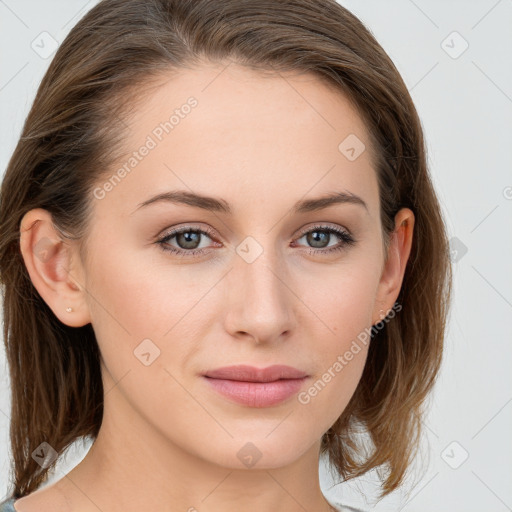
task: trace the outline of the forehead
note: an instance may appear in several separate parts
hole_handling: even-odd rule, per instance
[[[257,201],[259,207],[280,203],[283,207],[302,198],[315,197],[327,192],[347,190],[364,198],[372,215],[378,203],[377,184],[370,153],[370,143],[365,125],[355,109],[343,94],[314,75],[306,73],[264,73],[232,63],[206,65],[165,75],[141,100],[128,120],[129,130],[125,143],[126,153],[111,170],[109,176],[124,166],[123,178],[117,181],[104,204],[131,211],[149,195],[177,188],[227,198],[237,211]]]

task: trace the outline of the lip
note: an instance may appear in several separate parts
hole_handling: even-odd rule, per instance
[[[235,366],[224,367],[206,372],[203,377],[215,391],[237,403],[254,407],[268,407],[282,402],[298,392],[308,377],[306,373],[287,365],[275,365],[261,369],[247,365],[239,365]]]
[[[230,380],[253,382],[270,382],[282,379],[300,379],[306,377],[307,374],[293,367],[285,365],[274,365],[261,369],[248,365],[237,365],[235,366],[223,367],[205,372],[205,376],[212,378]]]

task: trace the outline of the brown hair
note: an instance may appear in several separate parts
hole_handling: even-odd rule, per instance
[[[389,472],[383,480],[381,498],[400,486],[419,444],[424,403],[439,372],[452,279],[446,230],[429,173],[421,124],[409,93],[394,64],[370,32],[353,14],[332,0],[103,0],[90,10],[71,31],[57,51],[41,83],[5,175],[0,193],[0,273],[3,292],[4,338],[10,374],[12,404],[10,438],[13,461],[13,496],[19,498],[32,492],[48,478],[49,467],[42,469],[30,455],[44,441],[60,453],[81,436],[97,437],[103,415],[103,396],[98,347],[91,324],[76,328],[62,324],[33,287],[20,252],[20,222],[25,212],[38,207],[48,210],[61,236],[85,242],[91,212],[93,187],[121,152],[126,118],[149,85],[165,72],[199,64],[204,60],[216,62],[226,58],[258,70],[311,72],[333,86],[355,105],[369,131],[379,186],[382,226],[385,241],[394,228],[394,216],[401,207],[410,207],[415,216],[413,244],[398,300],[403,310],[372,336],[364,373],[345,411],[322,438],[322,451],[343,478],[349,479],[382,466]],[[359,425],[368,433],[366,441],[357,437]],[[369,441],[372,449],[363,457]]]

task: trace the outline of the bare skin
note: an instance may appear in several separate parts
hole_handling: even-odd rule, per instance
[[[126,142],[127,157],[98,184],[106,192],[102,198],[92,198],[94,209],[86,261],[81,261],[75,244],[60,241],[46,210],[33,209],[24,216],[21,227],[21,250],[33,284],[61,322],[76,327],[92,323],[101,351],[105,400],[104,417],[99,436],[82,462],[56,483],[18,500],[15,507],[18,512],[133,512],[141,510],[180,512],[261,512],[326,512],[332,509],[320,490],[318,468],[321,437],[341,414],[356,389],[366,361],[368,345],[360,343],[360,350],[317,394],[307,392],[349,348],[354,340],[392,308],[399,294],[412,241],[414,214],[405,208],[398,212],[385,266],[381,228],[378,187],[365,126],[347,99],[311,75],[288,74],[265,76],[232,63],[209,64],[171,76],[137,107]],[[232,402],[209,387],[202,376],[207,370],[235,364],[247,364],[261,368],[274,364],[291,365],[309,374],[300,391],[311,399],[302,404],[297,395],[269,407],[253,407]],[[224,199],[231,206],[232,214],[162,201],[138,209],[138,204],[159,193],[177,189]],[[295,202],[335,192],[355,193],[367,204],[339,203],[317,211],[296,213],[291,210]],[[151,136],[158,144],[114,187],[103,187],[106,181]],[[197,237],[198,257],[179,235],[166,240],[164,247],[190,252],[181,256],[165,251],[156,242],[174,227],[211,231]],[[153,131],[192,95],[198,103],[159,141]],[[337,146],[352,133],[367,147],[352,162]],[[146,338],[161,352],[150,364],[145,366],[133,353]],[[43,237],[55,242],[49,258],[38,259],[36,249]],[[325,252],[346,242],[325,228],[343,229],[356,241],[332,253]],[[250,468],[239,455],[243,448],[261,456]],[[257,257],[249,262],[237,248]],[[321,237],[306,236],[316,230]]]

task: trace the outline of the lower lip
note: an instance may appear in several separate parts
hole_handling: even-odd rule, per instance
[[[307,377],[299,379],[286,379],[270,382],[251,382],[228,380],[205,377],[209,384],[213,389],[237,403],[254,407],[268,407],[282,402],[295,394],[299,391]]]

